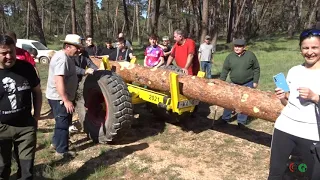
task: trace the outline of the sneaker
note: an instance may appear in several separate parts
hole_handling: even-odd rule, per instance
[[[71,125],[70,127],[69,125],[69,131],[70,133],[74,133],[79,131],[77,127],[75,125]]]
[[[60,153],[56,152],[55,155],[55,157],[60,158],[58,159],[63,158],[74,158],[76,156],[76,152],[72,151],[66,151],[68,152]]]

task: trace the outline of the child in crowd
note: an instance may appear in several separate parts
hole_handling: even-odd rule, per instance
[[[144,54],[145,54],[144,62],[144,66],[149,67],[153,67],[157,68],[164,64],[164,53],[162,49],[157,43],[158,38],[157,35],[155,35],[153,34],[149,36],[149,40],[150,46],[147,47]]]

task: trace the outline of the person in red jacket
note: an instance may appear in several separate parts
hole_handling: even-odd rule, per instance
[[[170,55],[167,62],[167,66],[171,64],[173,60],[174,58],[176,63],[180,68],[181,68],[185,74],[192,75],[197,75],[198,72],[200,68],[195,43],[193,40],[186,37],[186,33],[182,30],[178,29],[174,31],[174,39],[176,42],[173,47]]]
[[[36,64],[33,57],[30,54],[27,50],[22,49],[18,47],[16,47],[16,59],[25,61],[29,62],[34,68],[36,65]],[[15,42],[16,44],[17,40],[17,37],[15,32],[9,31],[11,32],[6,32],[6,35],[11,37]]]

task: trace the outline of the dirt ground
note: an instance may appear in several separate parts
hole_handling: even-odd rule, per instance
[[[36,160],[37,177],[40,179],[45,177],[51,179],[186,179],[217,180],[222,179],[226,180],[241,179],[245,180],[252,179],[266,179],[268,174],[271,134],[273,127],[273,123],[258,119],[250,121],[247,129],[238,129],[235,121],[223,127],[212,127],[213,119],[217,119],[221,116],[223,108],[219,108],[215,112],[215,106],[210,106],[206,104],[200,104],[198,112],[195,117],[173,124],[150,113],[142,106],[135,106],[135,118],[133,121],[131,129],[126,130],[124,135],[112,144],[95,144],[87,138],[85,133],[71,134],[71,147],[77,151],[78,155],[73,159],[67,162],[59,163],[55,162],[51,157],[52,153],[45,152],[50,141],[54,124],[54,120],[49,116],[43,117],[39,124],[39,131],[47,141],[38,143],[38,150]],[[73,120],[77,120],[76,114]],[[57,175],[57,170],[60,171]]]

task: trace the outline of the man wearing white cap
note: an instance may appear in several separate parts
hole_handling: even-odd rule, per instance
[[[78,55],[79,50],[82,46],[81,41],[81,36],[74,34],[68,34],[63,41],[63,49],[54,54],[50,62],[49,69],[46,96],[49,102],[50,107],[53,111],[55,122],[54,134],[52,140],[52,145],[56,150],[56,155],[61,156],[59,157],[74,156],[75,152],[69,151],[69,133],[68,129],[70,124],[72,120],[72,114],[74,111],[74,107],[73,102],[75,98],[78,80],[76,72],[76,68],[74,60],[70,57]]]

